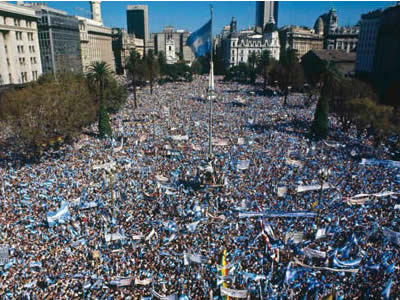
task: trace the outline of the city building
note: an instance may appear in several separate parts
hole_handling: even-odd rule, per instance
[[[280,50],[280,46],[279,35],[272,17],[271,17],[270,21],[264,28],[262,34],[259,34],[255,29],[250,29],[239,31],[237,31],[237,23],[235,18],[233,16],[229,29],[229,34],[221,40],[220,45],[223,47],[225,68],[238,65],[240,63],[247,63],[249,55],[252,53],[260,54],[263,50],[269,50],[272,58],[279,60]],[[225,35],[224,31],[220,34],[220,38]]]
[[[147,5],[127,5],[127,20],[128,34],[134,34],[136,38],[143,39],[145,42],[145,46],[148,39],[149,39],[148,18],[148,9]]]
[[[265,27],[270,21],[272,18],[277,26],[278,24],[278,14],[279,2],[277,1],[257,1],[256,4],[256,13],[255,28],[257,33],[262,33]]]
[[[359,30],[359,25],[354,26],[350,26],[338,27],[338,17],[335,9],[333,7],[329,12],[318,17],[315,23],[314,27],[315,33],[319,34],[323,34],[324,38],[324,49],[333,50],[331,49],[343,50],[347,52],[351,52],[356,50],[358,40]]]
[[[4,2],[0,2],[0,85],[19,84],[35,80],[41,75],[42,71],[37,25],[38,19],[33,9],[27,7],[19,6]]]
[[[323,45],[324,39],[322,34],[315,33],[315,30],[306,27],[292,26],[283,26],[279,31],[281,49],[291,50],[295,50],[298,58],[301,60],[301,57],[309,51],[313,49],[323,49]]]
[[[376,43],[377,41],[379,28],[383,11],[380,9],[368,13],[361,16],[360,27],[360,31],[358,44],[357,48],[356,69],[356,73],[362,73],[369,74],[373,72],[373,68],[375,53]]]
[[[112,49],[114,54],[116,71],[117,74],[124,74],[124,70],[126,65],[126,62],[129,56],[132,49],[135,49],[142,57],[144,52],[144,43],[143,39],[136,38],[134,34],[128,34],[126,30],[118,28],[112,28]]]
[[[354,70],[356,58],[356,53],[352,52],[348,53],[342,50],[335,50],[337,49],[327,50],[328,49],[318,50],[314,49],[307,52],[302,58],[302,63],[304,70],[306,74],[310,75],[314,72],[318,72],[323,69],[326,62],[331,62],[344,77],[346,77],[354,75]]]
[[[105,27],[101,21],[100,2],[96,0],[95,2],[91,2],[92,12],[99,12],[95,14],[91,14],[98,20],[89,19],[84,17],[76,16],[79,21],[81,53],[83,71],[87,72],[89,67],[93,62],[100,61],[105,61],[109,65],[111,70],[115,72],[115,65],[112,47],[112,32],[111,28]]]
[[[398,1],[396,6],[389,7],[382,12],[376,43],[373,68],[373,75],[379,91],[386,103],[394,104],[398,106],[400,101],[398,101],[400,90],[400,4]]]
[[[66,12],[48,7],[47,4],[38,2],[34,3],[24,4],[24,6],[28,6],[35,10],[36,14],[38,17],[38,31],[40,51],[43,73],[51,73],[71,71],[74,72],[82,72],[79,25],[79,21],[74,16],[68,16]]]
[[[150,40],[153,43],[155,52],[163,52],[166,58],[166,62],[170,65],[179,61],[191,64],[195,58],[194,54],[191,48],[186,45],[186,41],[190,34],[190,32],[183,30],[174,30],[174,27],[170,26],[166,26],[161,33],[152,33]]]

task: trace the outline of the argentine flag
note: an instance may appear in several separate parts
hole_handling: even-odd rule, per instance
[[[206,24],[196,31],[191,34],[188,38],[186,42],[186,45],[190,47],[193,51],[196,57],[199,57],[204,55],[211,51],[211,46],[211,20],[206,23]]]

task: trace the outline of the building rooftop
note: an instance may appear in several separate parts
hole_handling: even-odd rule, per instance
[[[67,12],[66,12],[62,10],[55,9],[48,6],[47,3],[37,2],[33,2],[31,3],[24,3],[23,5],[24,7],[28,7],[33,9],[36,11],[45,10],[49,12],[57,13],[58,14],[67,15]]]
[[[127,10],[138,10],[147,9],[147,5],[127,5]]]
[[[34,10],[31,8],[20,6],[5,2],[0,2],[0,11],[5,11],[13,13],[24,16],[37,18],[37,17]]]
[[[312,52],[318,57],[322,60],[328,61],[339,62],[355,62],[356,58],[356,53],[354,52],[347,53],[347,52],[340,50],[328,50],[324,49],[325,50],[323,50],[314,49],[309,51]]]

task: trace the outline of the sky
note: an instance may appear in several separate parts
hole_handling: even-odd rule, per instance
[[[176,29],[184,29],[193,31],[204,25],[210,16],[210,3],[214,8],[214,15],[213,34],[220,33],[223,27],[229,24],[233,16],[236,17],[238,29],[243,29],[254,25],[255,19],[255,2],[247,1],[216,1],[212,2],[202,1],[154,1],[148,2],[144,1],[140,2],[130,1],[102,1],[102,17],[105,25],[111,27],[117,27],[126,28],[126,5],[147,4],[149,13],[149,32],[161,32],[164,26],[171,25]],[[281,1],[279,4],[278,26],[289,25],[299,25],[313,27],[314,23],[318,16],[329,11],[329,9],[333,7],[337,10],[339,25],[353,25],[358,22],[361,14],[380,8],[385,8],[394,4],[396,2],[382,1]],[[90,6],[88,1],[49,1],[48,5],[54,8],[63,10],[72,15],[89,16]]]

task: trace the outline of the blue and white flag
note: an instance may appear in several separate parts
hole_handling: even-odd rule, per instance
[[[383,226],[382,231],[383,235],[391,242],[395,244],[400,245],[400,233],[394,231],[388,228],[384,227]]]
[[[66,220],[70,216],[69,211],[69,206],[68,202],[66,202],[61,205],[60,209],[55,212],[48,212],[47,215],[47,220],[48,224],[50,227],[56,224],[56,222],[62,222]]]
[[[385,285],[383,289],[382,293],[381,293],[384,298],[385,299],[389,299],[390,297],[391,288],[393,283],[392,279],[390,279]]]
[[[206,24],[196,31],[191,34],[188,38],[185,45],[190,46],[196,57],[199,57],[204,55],[211,51],[211,20],[206,23]]]

